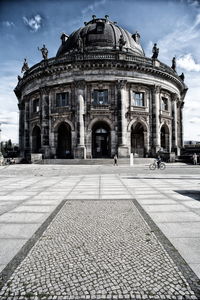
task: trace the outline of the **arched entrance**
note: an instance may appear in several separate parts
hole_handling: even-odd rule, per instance
[[[106,158],[110,157],[110,152],[111,154],[110,147],[110,129],[108,125],[103,122],[99,122],[95,124],[92,129],[92,157],[95,158]]]
[[[140,157],[144,157],[145,153],[144,146],[144,128],[142,124],[140,123],[138,123],[134,126],[132,126],[131,131],[131,151],[133,154],[137,154]]]
[[[32,153],[39,153],[41,150],[41,130],[39,126],[35,126],[33,129],[32,134]]]
[[[160,132],[160,139],[162,151],[169,152],[169,129],[167,125],[162,125]]]
[[[58,128],[57,135],[57,151],[56,149],[57,158],[72,158],[71,145],[71,128],[69,124],[65,123],[61,123]]]

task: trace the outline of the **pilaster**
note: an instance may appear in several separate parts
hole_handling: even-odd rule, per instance
[[[152,127],[153,147],[152,151],[155,156],[160,149],[160,96],[161,86],[156,86],[155,84],[153,91],[153,114]]]
[[[178,137],[177,120],[177,109],[178,95],[174,93],[173,95],[172,93],[172,113],[173,117],[172,126],[172,148],[174,152],[178,155],[179,155],[180,150],[179,152],[178,141]]]
[[[83,80],[79,81],[76,81],[75,83],[77,102],[78,113],[77,115],[78,141],[77,146],[75,150],[75,157],[78,158],[85,159],[86,157],[85,137],[85,126],[84,122],[85,106],[84,96],[85,92],[85,81]]]
[[[119,80],[117,83],[117,88],[119,92],[120,96],[120,110],[121,132],[121,136],[118,136],[119,142],[120,142],[118,148],[118,156],[121,157],[128,157],[129,155],[129,149],[127,145],[127,119],[126,114],[127,116],[128,97],[128,93],[126,88],[127,84],[127,81],[125,80]]]

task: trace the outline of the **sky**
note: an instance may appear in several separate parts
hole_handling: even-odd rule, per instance
[[[200,141],[200,27],[200,1],[194,0],[73,0],[0,0],[0,37],[1,41],[0,52],[0,120],[2,132],[1,135],[4,141],[10,139],[17,144],[18,140],[18,101],[13,91],[18,82],[17,77],[20,73],[24,58],[28,59],[27,60],[30,67],[42,60],[41,53],[38,48],[45,44],[49,51],[49,57],[54,57],[61,43],[60,36],[64,32],[68,35],[79,28],[84,26],[84,22],[92,19],[92,15],[96,15],[98,19],[108,14],[111,21],[117,21],[118,25],[132,33],[137,30],[141,36],[141,43],[147,57],[151,57],[153,44],[156,43],[159,48],[159,60],[166,64],[171,66],[172,57],[176,56],[177,62],[177,72],[179,75],[183,72],[185,75],[185,82],[189,89],[186,95],[184,110],[184,140],[195,140]]]

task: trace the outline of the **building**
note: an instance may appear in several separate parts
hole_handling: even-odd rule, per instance
[[[24,73],[22,78],[18,76],[19,81],[15,91],[19,104],[20,119],[19,123],[19,143],[22,157],[34,153],[41,153],[47,158],[94,158],[113,157],[116,152],[119,157],[128,157],[131,152],[140,157],[155,156],[158,151],[178,154],[183,145],[182,112],[187,88],[184,82],[184,75],[178,76],[174,57],[171,68],[158,60],[159,48],[154,44],[152,58],[146,57],[140,43],[140,36],[137,32],[133,34],[120,27],[116,23],[109,20],[108,15],[103,18],[98,18],[94,15],[91,21],[85,22],[85,26],[74,32],[69,36],[63,33],[61,37],[61,45],[55,57],[48,59],[48,51],[44,44],[42,50],[43,60],[29,69],[26,58],[22,69]]]

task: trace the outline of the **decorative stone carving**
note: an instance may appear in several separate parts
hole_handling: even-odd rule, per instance
[[[156,94],[161,92],[161,86],[157,85],[154,86],[154,91]]]
[[[122,89],[126,88],[127,82],[127,80],[118,80],[116,83],[117,89],[121,90]]]
[[[123,36],[124,35],[120,35],[119,42],[119,49],[121,52],[124,46],[125,46],[126,42]]]
[[[74,84],[75,88],[80,89],[85,89],[86,84],[85,80],[76,80],[78,81],[74,81]]]

